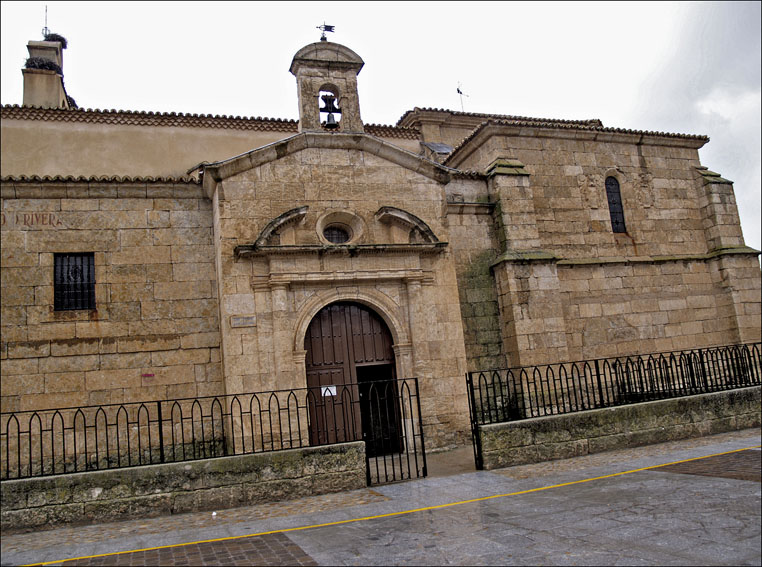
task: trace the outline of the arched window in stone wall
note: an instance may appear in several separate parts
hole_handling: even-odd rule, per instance
[[[618,180],[614,176],[610,176],[605,179],[605,184],[608,203],[613,233],[625,233],[626,229],[620,187]]]

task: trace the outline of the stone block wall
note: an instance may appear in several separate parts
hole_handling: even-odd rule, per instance
[[[280,501],[299,497],[364,488],[366,484],[365,451],[363,441],[337,445],[217,458],[213,459],[6,481],[2,481],[2,530],[32,529],[70,523],[89,523],[149,517]]]
[[[531,130],[503,124],[470,153],[447,165],[484,170],[491,200],[495,200],[495,229],[501,252],[494,266],[504,346],[510,365],[530,365],[756,341],[760,335],[760,273],[755,251],[744,246],[731,183],[700,165],[697,150],[706,140],[688,136],[638,136],[623,132],[572,134],[560,131]],[[627,233],[613,233],[604,180],[610,176],[619,180]]]
[[[558,262],[559,296],[562,303],[569,360],[574,360],[699,348],[759,340],[759,266],[754,256],[730,256],[663,261],[580,264]],[[730,287],[719,265],[730,261],[734,266],[735,285]]]
[[[566,324],[560,289],[557,265],[553,262],[543,261],[520,261],[502,261],[492,268],[495,276],[500,309],[502,330],[506,353],[511,366],[526,366],[570,361],[566,338]]]
[[[0,353],[2,373],[2,411],[10,411],[222,394],[218,314],[210,204],[196,183],[173,184],[113,182],[27,183],[9,182],[2,185],[2,343]],[[94,252],[96,310],[55,311],[53,307],[54,253]]]
[[[732,250],[722,254],[699,255],[677,259],[583,260],[561,260],[526,257],[504,258],[494,268],[498,290],[505,345],[512,366],[524,366],[698,348],[755,341],[760,339],[760,275],[758,261],[753,253]]]
[[[534,418],[520,421],[480,426],[484,470],[572,457],[628,447],[652,444],[760,426],[760,386],[748,388],[588,411],[563,415]]]
[[[539,248],[562,258],[594,258],[618,256],[694,254],[708,252],[704,221],[706,206],[704,179],[697,169],[700,165],[698,152],[703,140],[667,138],[645,142],[637,135],[612,133],[600,134],[587,133],[574,140],[573,134],[551,130],[522,131],[505,127],[505,134],[493,136],[461,162],[457,163],[458,168],[483,171],[498,158],[510,157],[518,160],[529,174],[533,213],[540,240]],[[609,176],[616,177],[620,184],[627,234],[612,233],[604,179]],[[735,219],[724,218],[723,224],[738,222],[737,211],[730,205],[722,210],[725,215],[735,215]],[[506,226],[506,238],[510,239],[513,227]]]
[[[488,368],[501,368],[508,365],[504,352],[496,285],[490,268],[497,256],[497,246],[493,221],[493,206],[487,204],[450,202],[448,206],[448,220],[451,243],[456,267],[466,350],[468,372]]]

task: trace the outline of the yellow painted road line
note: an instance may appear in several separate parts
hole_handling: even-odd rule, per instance
[[[467,504],[505,497],[520,495],[616,477],[672,465],[755,449],[762,448],[762,444],[750,447],[655,465],[589,478],[514,492],[489,496],[437,505],[377,515],[318,524],[280,529],[237,536],[233,536],[175,544],[100,554],[39,563],[28,564],[29,566],[36,565],[47,565],[115,555],[134,553],[192,545],[225,541],[282,533],[326,527],[414,513],[445,508],[453,506]]]

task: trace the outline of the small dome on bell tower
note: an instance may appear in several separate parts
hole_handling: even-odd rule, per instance
[[[322,40],[306,46],[299,50],[292,60],[290,72],[296,76],[299,102],[299,132],[314,131],[363,133],[364,129],[360,114],[357,86],[357,77],[365,62],[352,50],[342,45]]]

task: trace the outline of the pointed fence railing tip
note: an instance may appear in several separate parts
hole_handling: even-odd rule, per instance
[[[680,397],[762,385],[762,342],[732,345],[546,365],[472,372],[465,374],[476,470],[483,468],[480,426],[546,416],[567,414],[593,409],[620,406],[642,402]]]
[[[364,440],[374,450],[365,452],[369,483],[378,484],[412,477],[412,472],[405,473],[402,468],[410,466],[410,460],[425,462],[424,443],[417,378],[335,385],[326,396],[316,387],[226,395],[1,413],[0,418],[0,480],[5,480],[120,468],[294,449]],[[425,465],[421,471],[416,465],[416,476],[425,475]],[[363,402],[358,395],[361,389],[367,393]]]
[[[647,401],[706,393],[755,385],[759,385],[762,365],[761,342],[753,343],[621,357],[467,373],[467,386],[472,426],[518,420],[549,415],[558,415],[598,408],[612,407]]]

